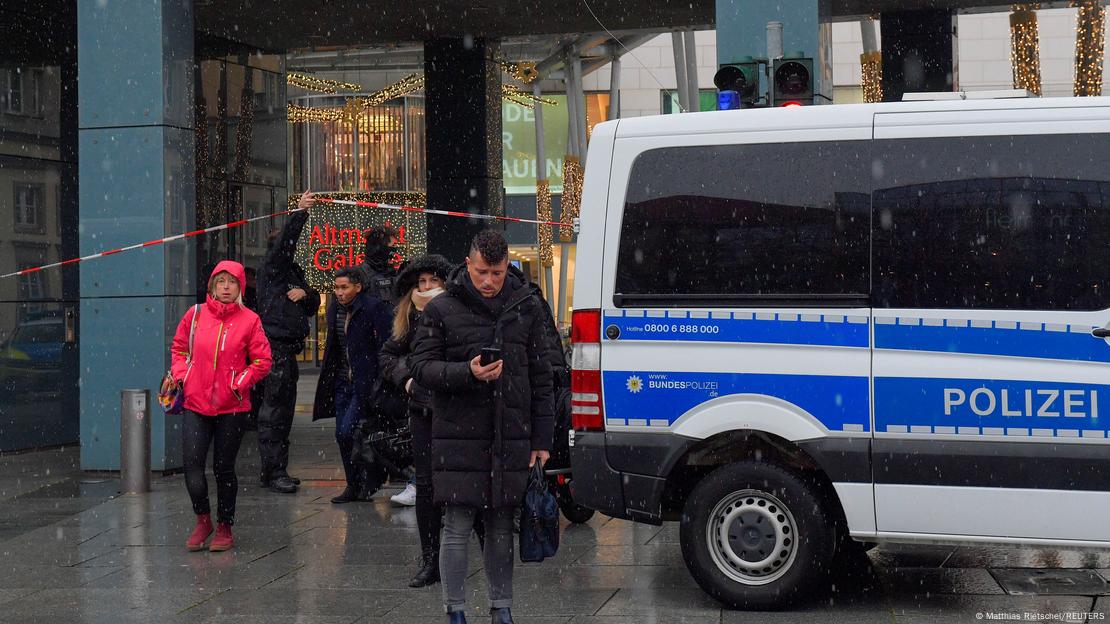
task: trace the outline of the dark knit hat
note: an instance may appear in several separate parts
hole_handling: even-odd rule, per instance
[[[430,254],[412,258],[403,266],[394,286],[394,293],[398,300],[405,296],[418,285],[420,275],[426,273],[432,273],[446,282],[453,266],[444,256],[436,254]]]

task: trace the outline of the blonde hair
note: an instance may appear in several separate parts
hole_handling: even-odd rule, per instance
[[[238,278],[228,271],[220,271],[220,272],[213,274],[208,281],[208,294],[214,297],[214,289],[217,278],[221,275],[226,274],[233,279],[240,289],[239,294],[236,299],[236,303],[241,307],[244,307],[242,296],[243,287]]]
[[[410,318],[412,309],[414,305],[412,301],[412,293],[415,288],[407,293],[397,304],[393,321],[392,332],[392,337],[398,341],[403,341],[407,335],[410,327]]]

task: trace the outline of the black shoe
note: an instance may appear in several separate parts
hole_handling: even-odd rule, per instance
[[[298,490],[298,486],[292,479],[287,476],[279,476],[269,481],[269,489],[276,492],[289,494],[294,493]]]
[[[509,608],[505,607],[501,608],[491,609],[490,613],[491,615],[491,624],[514,624]]]
[[[352,502],[359,500],[356,490],[350,486],[347,486],[341,494],[331,499],[332,504],[342,504]]]
[[[287,478],[291,480],[294,484],[299,486],[301,484],[301,480],[298,478],[287,475],[286,476]]]
[[[439,554],[437,550],[429,548],[424,550],[422,554],[422,567],[409,582],[409,587],[416,588],[425,587],[440,582],[439,558]]]
[[[371,501],[374,495],[379,491],[380,487],[373,487],[363,484],[358,489],[357,500],[365,502]]]
[[[464,612],[460,611],[448,612],[448,624],[467,624]]]

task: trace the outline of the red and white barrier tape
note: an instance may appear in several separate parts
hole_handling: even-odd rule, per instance
[[[279,217],[304,210],[299,207],[288,210],[232,222],[220,225],[106,251],[0,275],[0,279],[25,275],[45,270],[79,263],[85,261],[113,255],[125,252],[159,245],[170,242],[237,227],[252,222]],[[542,221],[462,212],[437,210],[408,206],[350,200],[343,200],[321,197],[316,197],[315,202],[343,204],[408,212],[431,214],[465,218],[566,227],[568,225],[558,222]]]

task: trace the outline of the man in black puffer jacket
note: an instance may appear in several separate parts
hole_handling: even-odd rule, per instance
[[[511,622],[513,551],[512,518],[525,493],[530,465],[549,458],[554,428],[551,366],[547,358],[548,336],[541,302],[519,272],[509,272],[507,243],[500,233],[488,229],[476,235],[465,265],[452,273],[445,293],[427,304],[411,357],[412,376],[418,384],[434,392],[432,434],[434,501],[446,506],[440,564],[446,611],[457,619],[465,609],[468,539],[478,513],[485,521],[485,568],[494,623]],[[499,348],[501,359],[485,366],[481,364],[482,348]]]
[[[305,341],[310,331],[309,319],[316,315],[320,302],[320,294],[308,285],[304,271],[294,260],[296,246],[315,200],[311,192],[305,191],[297,204],[302,211],[291,216],[269,249],[257,277],[258,313],[271,347],[273,365],[269,375],[261,385],[261,403],[258,414],[258,436],[261,465],[261,485],[277,492],[292,493],[297,491],[299,480],[288,475],[289,441],[296,403],[299,367],[296,357],[305,349]]]

